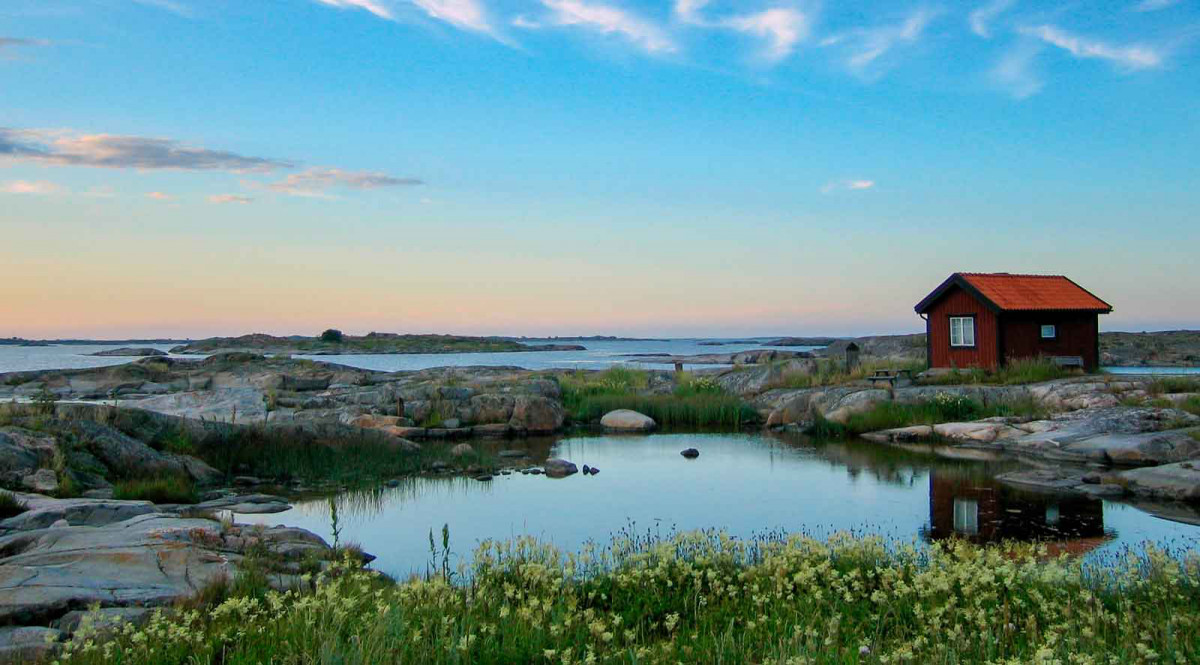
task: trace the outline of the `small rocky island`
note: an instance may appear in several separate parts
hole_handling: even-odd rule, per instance
[[[167,353],[158,349],[147,347],[123,347],[119,348],[106,350],[88,354],[95,357],[157,357],[169,355]]]
[[[472,337],[449,335],[421,335],[372,332],[363,336],[344,335],[337,330],[329,330],[317,337],[293,336],[280,337],[262,334],[252,334],[235,337],[220,337],[186,343],[170,349],[172,354],[210,354],[232,352],[247,352],[276,355],[423,354],[484,353],[511,353],[549,351],[574,351],[587,350],[584,346],[572,344],[528,344],[510,339],[495,337]]]

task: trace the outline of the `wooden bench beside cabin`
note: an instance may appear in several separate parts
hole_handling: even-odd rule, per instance
[[[913,378],[911,370],[907,369],[881,369],[874,371],[873,375],[866,378],[873,386],[880,382],[887,382],[891,387],[895,387],[902,377],[911,383]]]

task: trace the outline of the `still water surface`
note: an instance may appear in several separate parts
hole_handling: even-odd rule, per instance
[[[661,434],[648,436],[574,436],[555,441],[509,442],[500,446],[525,447],[536,461],[554,456],[600,468],[600,475],[557,479],[516,473],[485,482],[462,478],[413,478],[396,487],[337,496],[342,542],[356,542],[378,557],[377,568],[398,576],[423,571],[429,559],[428,535],[449,524],[452,552],[465,561],[479,541],[533,535],[573,552],[589,541],[605,544],[622,529],[667,534],[673,530],[722,529],[743,538],[780,530],[822,536],[841,530],[866,531],[902,541],[940,539],[956,534],[981,542],[1005,539],[1048,540],[1056,548],[1104,558],[1147,540],[1173,548],[1200,547],[1200,528],[1155,517],[1130,506],[1093,499],[1028,493],[1005,488],[991,478],[1012,464],[949,461],[864,443],[817,443],[803,437],[781,437],[758,434]],[[292,511],[266,516],[238,516],[239,521],[304,527],[332,540],[329,498],[300,501]],[[700,458],[688,461],[678,453],[689,446],[701,450]]]

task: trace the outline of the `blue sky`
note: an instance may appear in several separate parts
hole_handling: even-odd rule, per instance
[[[917,330],[912,305],[953,270],[1065,273],[1116,305],[1106,329],[1200,328],[1200,192],[1200,83],[1195,76],[1200,9],[1196,0],[1056,3],[992,0],[976,3],[501,0],[4,0],[0,19],[0,335],[182,335],[323,329],[522,334],[844,334]]]

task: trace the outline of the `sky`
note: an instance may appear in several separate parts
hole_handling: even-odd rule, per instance
[[[248,333],[311,334],[324,330],[470,334],[720,336],[893,333],[924,330],[912,307],[954,270],[1066,274],[1115,306],[1101,322],[1105,330],[1200,329],[1200,4],[1197,0],[884,2],[775,0],[5,0],[0,3],[0,337],[197,337]]]

